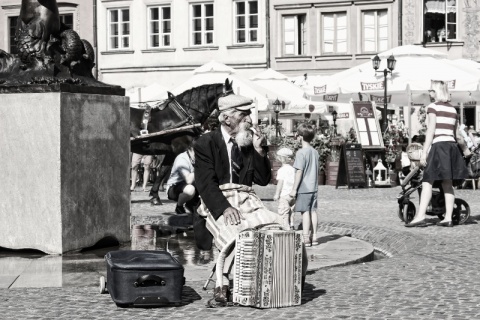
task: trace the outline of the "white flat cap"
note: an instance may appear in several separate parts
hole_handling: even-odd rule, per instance
[[[234,108],[235,109],[245,111],[243,110],[248,110],[254,107],[252,99],[239,95],[228,95],[218,99],[218,103],[219,111],[223,111]]]
[[[278,150],[276,154],[279,156],[282,156],[289,157],[293,156],[293,152],[289,148],[285,148],[285,147]]]

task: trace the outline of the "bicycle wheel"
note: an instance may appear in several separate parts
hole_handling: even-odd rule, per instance
[[[411,222],[415,216],[416,210],[415,205],[410,201],[408,201],[408,203],[403,205],[402,214],[403,212],[403,220],[406,224]]]
[[[459,225],[463,224],[469,220],[470,216],[470,208],[468,204],[465,200],[461,199],[455,199],[453,212],[452,219],[454,225]]]

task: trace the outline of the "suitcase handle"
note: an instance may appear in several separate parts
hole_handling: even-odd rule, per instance
[[[162,278],[156,275],[144,275],[140,277],[133,283],[134,287],[154,286],[164,286],[166,285],[166,281]]]

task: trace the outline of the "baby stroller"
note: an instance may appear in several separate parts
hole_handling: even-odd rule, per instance
[[[410,172],[405,178],[401,184],[402,191],[400,193],[397,198],[398,202],[398,217],[407,224],[411,222],[415,216],[416,208],[414,204],[411,200],[413,198],[412,194],[418,190],[419,197],[421,195],[423,171],[419,164],[420,156],[423,146],[417,143],[412,143],[407,148],[407,154],[412,163]],[[432,194],[432,198],[427,208],[427,215],[437,216],[440,220],[444,220],[445,210],[445,200],[443,192],[440,186],[440,190],[433,190]],[[468,204],[465,200],[459,198],[455,198],[452,220],[454,225],[464,224],[470,218],[470,208]]]

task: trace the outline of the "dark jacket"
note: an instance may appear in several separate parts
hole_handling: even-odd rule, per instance
[[[205,134],[198,139],[195,146],[195,178],[196,184],[199,194],[214,217],[217,220],[230,205],[219,188],[219,185],[225,184],[230,182],[230,169],[226,143],[223,138],[220,128],[216,130]],[[265,156],[261,156],[252,146],[248,148],[241,148],[243,159],[243,167],[240,173],[240,184],[252,186],[252,183],[263,186],[267,185],[271,179],[271,167],[270,162],[267,156],[267,150],[265,150]]]

